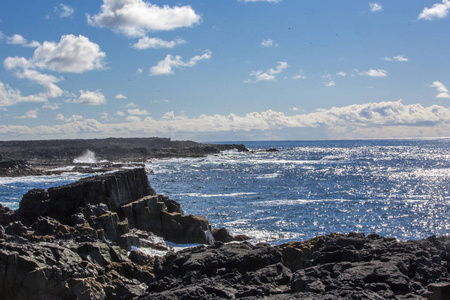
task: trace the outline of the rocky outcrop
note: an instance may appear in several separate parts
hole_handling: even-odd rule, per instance
[[[191,141],[172,141],[168,138],[155,138],[110,138],[104,139],[50,140],[20,141],[0,141],[0,147],[3,160],[26,160],[33,166],[37,166],[49,168],[53,166],[72,164],[75,159],[81,156],[88,150],[92,151],[95,155],[98,161],[106,160],[111,162],[126,161],[142,162],[154,158],[179,157],[199,157],[207,155],[217,154],[221,151],[235,149],[239,151],[248,151],[243,144],[202,144]]]
[[[432,237],[418,241],[401,242],[394,238],[385,238],[373,234],[366,236],[361,233],[331,234],[300,242],[293,242],[275,246],[235,241],[247,239],[245,236],[231,236],[225,228],[212,231],[207,220],[199,216],[186,216],[178,203],[153,191],[143,169],[135,169],[89,178],[67,186],[45,190],[32,190],[25,195],[17,212],[0,205],[0,299],[232,299],[236,298],[261,299],[450,299],[450,237]],[[163,240],[181,243],[212,243],[175,252]],[[162,256],[153,256],[133,247],[140,247],[168,253]],[[214,241],[213,236],[225,242]]]
[[[265,244],[252,245],[246,242],[229,244],[217,242],[212,246],[192,248],[156,259],[154,264],[155,280],[140,299],[215,299],[224,298],[231,299],[248,297],[254,299],[258,298],[277,299],[450,299],[450,294],[446,292],[450,286],[450,237],[430,238],[425,240],[402,242],[392,238],[385,238],[374,235],[353,234],[333,234],[302,242],[294,242],[277,246]]]
[[[27,161],[26,161],[22,159],[18,160],[14,160],[2,161],[0,159],[0,177],[11,177],[26,176],[37,175],[41,175],[44,173],[41,171],[36,169],[27,163]]]

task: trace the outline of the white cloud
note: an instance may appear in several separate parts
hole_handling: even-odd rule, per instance
[[[437,98],[450,98],[450,94],[448,89],[447,88],[443,83],[439,81],[435,81],[431,86],[437,88],[437,89],[439,93],[436,97]]]
[[[332,80],[330,81],[325,83],[325,86],[329,87],[334,86],[337,84]]]
[[[278,47],[279,45],[273,42],[275,41],[271,39],[264,39],[261,44],[264,47]]]
[[[383,8],[381,4],[377,3],[369,3],[371,13],[372,12],[379,12],[383,11]]]
[[[141,118],[140,117],[131,115],[132,116],[128,116],[125,118],[128,122],[132,123],[136,123],[141,122]]]
[[[20,45],[24,47],[28,47],[35,48],[40,46],[40,43],[36,42],[38,41],[33,41],[29,43],[27,41],[24,37],[18,34],[15,34],[11,37],[6,37],[6,40],[7,44]]]
[[[170,101],[166,99],[162,99],[160,100],[156,100],[150,101],[153,103],[167,103]]]
[[[140,115],[142,116],[151,114],[146,110],[144,109],[145,110],[135,109],[131,109],[127,110],[128,114],[131,115]]]
[[[83,120],[83,116],[79,115],[72,115],[72,116],[67,118],[61,113],[56,116],[55,120],[67,122],[67,123],[72,122],[78,122],[82,120]]]
[[[177,6],[171,7],[165,4],[163,7],[140,0],[103,0],[103,4],[99,13],[93,16],[87,15],[89,25],[110,28],[115,31],[130,37],[136,37],[143,36],[150,31],[154,31],[171,30],[184,27],[190,27],[201,22],[201,17],[189,5],[185,6]]]
[[[125,113],[121,111],[117,111],[116,114],[116,115],[121,116],[125,116]]]
[[[8,97],[2,100],[3,103],[10,103],[7,105],[13,105],[20,102],[48,102],[48,98],[54,98],[62,96],[64,92],[55,84],[63,79],[61,78],[42,73],[36,69],[60,72],[82,73],[91,70],[104,68],[104,61],[105,53],[101,52],[98,45],[89,41],[85,36],[63,35],[59,43],[45,41],[42,45],[39,45],[35,50],[32,58],[28,59],[21,57],[8,57],[4,60],[3,64],[6,69],[13,72],[17,78],[30,80],[35,82],[45,88],[45,92],[40,93],[24,97],[20,96],[20,91],[9,88]],[[27,42],[17,36],[16,42]]]
[[[450,1],[448,0],[443,0],[442,3],[438,3],[434,4],[431,8],[424,8],[423,10],[418,17],[418,19],[432,20],[436,18],[440,19],[444,18],[449,14],[450,6]]]
[[[186,43],[186,41],[180,38],[178,38],[172,41],[167,41],[157,38],[150,38],[146,36],[144,37],[139,39],[139,41],[133,45],[133,47],[140,50],[153,48],[152,49],[170,48],[170,49],[175,47],[176,45],[180,45]]]
[[[338,73],[337,71],[336,76],[346,77],[347,75],[348,74],[342,71],[339,72]]]
[[[405,55],[397,55],[399,56],[389,57],[385,57],[384,60],[386,61],[390,61],[407,62],[408,60],[409,59],[403,56]]]
[[[142,68],[138,68],[136,72],[136,74],[140,74],[144,71],[143,70]]]
[[[48,102],[48,95],[44,93],[40,93],[26,96],[22,96],[21,91],[17,89],[12,88],[7,84],[0,82],[0,106],[11,106],[23,102]]]
[[[211,59],[212,55],[211,51],[207,50],[204,54],[200,56],[196,56],[192,57],[189,61],[183,61],[181,56],[175,56],[168,54],[164,60],[160,61],[154,66],[150,68],[150,75],[154,76],[159,75],[169,75],[174,74],[173,68],[192,67],[196,65],[199,61],[203,60],[207,60]]]
[[[74,101],[75,103],[89,105],[101,105],[106,103],[105,97],[104,96],[101,92],[97,91],[93,91],[85,90],[87,91],[81,90],[79,90],[80,94],[79,98]]]
[[[80,73],[92,70],[100,69],[104,69],[105,65],[104,61],[106,54],[100,51],[100,47],[95,43],[91,42],[87,37],[80,35],[78,36],[70,35],[63,35],[58,43],[46,41],[36,49],[32,58],[28,62],[28,67],[52,70],[57,72]]]
[[[101,112],[100,114],[100,118],[105,120],[108,121],[110,120],[110,117],[108,112]]]
[[[118,99],[126,99],[128,98],[124,95],[120,93],[116,95],[115,98]]]
[[[60,3],[62,4],[60,4],[54,8],[54,12],[61,18],[68,18],[72,16],[74,12],[74,10],[71,6],[67,5]]]
[[[133,102],[131,102],[127,104],[126,103],[125,108],[135,108],[138,106]]]
[[[366,71],[359,74],[371,77],[386,77],[388,74],[386,70],[377,69],[379,70],[373,69],[368,70],[370,71]]]
[[[296,111],[294,112],[299,111],[299,108],[297,107],[293,107],[289,110],[294,111]]]
[[[215,134],[231,132],[235,135],[252,132],[256,135],[266,132],[272,132],[280,134],[290,128],[298,132],[302,128],[309,132],[313,128],[321,128],[330,134],[324,138],[336,137],[337,132],[341,138],[383,138],[433,136],[447,136],[450,129],[450,108],[437,105],[425,107],[419,104],[406,105],[399,101],[358,104],[319,110],[311,113],[288,116],[281,112],[270,110],[262,112],[253,112],[240,116],[235,114],[223,115],[201,115],[197,117],[178,116],[171,112],[156,120],[150,117],[140,118],[136,116],[127,116],[127,122],[119,123],[104,124],[92,119],[87,119],[60,125],[48,126],[42,125],[34,127],[9,125],[0,125],[0,138],[5,139],[18,136],[22,138],[37,137],[88,137],[122,135],[134,135],[147,136],[151,135],[170,136],[182,135],[197,136],[207,133]]]
[[[30,110],[25,113],[24,115],[15,117],[15,118],[20,119],[37,119],[38,117],[38,109],[33,109],[35,110]]]
[[[56,110],[60,109],[60,104],[56,103],[53,103],[47,102],[41,107],[45,109]]]
[[[280,73],[284,71],[288,66],[289,65],[285,62],[278,62],[278,63],[275,69],[271,68],[265,72],[261,71],[262,70],[252,71],[249,75],[254,77],[253,81],[251,78],[243,82],[248,83],[252,82],[269,81],[273,81],[277,78],[276,77],[275,75]]]
[[[305,75],[303,70],[299,70],[299,72],[293,76],[292,75],[292,79],[296,80],[301,79],[306,79],[306,75]]]

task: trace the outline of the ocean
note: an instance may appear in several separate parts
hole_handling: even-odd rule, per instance
[[[343,233],[354,232],[373,233],[402,240],[416,240],[432,236],[450,235],[450,139],[422,139],[415,140],[301,141],[235,142],[244,144],[251,152],[226,151],[219,154],[201,158],[176,158],[150,161],[146,163],[150,183],[155,190],[181,203],[184,213],[206,216],[213,228],[225,227],[233,234],[244,234],[250,236],[254,242],[265,242],[276,244],[294,240],[303,240],[333,232]],[[57,176],[23,177],[15,178],[0,178],[0,203],[16,210],[23,194],[33,188],[46,188],[66,184],[88,175],[68,172]],[[265,151],[272,148],[278,151]]]

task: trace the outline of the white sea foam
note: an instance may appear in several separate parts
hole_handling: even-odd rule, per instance
[[[95,153],[89,150],[86,150],[82,155],[78,157],[73,160],[73,163],[97,163],[98,161],[96,157]]]
[[[279,173],[272,173],[270,174],[265,174],[256,176],[255,178],[260,179],[271,179],[276,178],[282,175]]]

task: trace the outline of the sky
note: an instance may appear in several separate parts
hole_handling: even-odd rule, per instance
[[[169,137],[175,140],[216,141],[402,138],[450,137],[450,0],[404,0],[371,2],[362,0],[236,0],[204,1],[87,0],[67,1],[1,0],[0,8],[0,140],[128,137]]]

